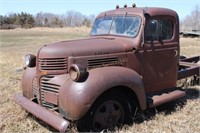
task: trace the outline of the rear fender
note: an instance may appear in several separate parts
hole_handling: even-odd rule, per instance
[[[141,109],[146,109],[146,99],[144,90],[143,83],[140,76],[134,71],[130,69],[122,67],[101,67],[103,68],[99,68],[93,69],[88,72],[88,76],[85,82],[75,82],[70,79],[71,80],[68,80],[62,85],[59,96],[59,105],[63,112],[67,112],[67,116],[68,118],[73,120],[78,119],[84,116],[95,101],[102,93],[114,87],[119,86],[124,86],[130,88],[136,95],[138,99]]]

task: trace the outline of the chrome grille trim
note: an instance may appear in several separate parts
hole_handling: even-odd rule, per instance
[[[42,70],[67,70],[68,65],[67,60],[66,58],[39,58],[38,61],[39,69]]]

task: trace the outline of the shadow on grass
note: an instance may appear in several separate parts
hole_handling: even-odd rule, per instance
[[[157,107],[148,109],[144,111],[138,110],[134,118],[128,123],[127,124],[131,126],[134,123],[139,124],[145,121],[148,121],[152,119],[157,115],[155,114],[159,114],[161,113],[165,115],[169,115],[179,110],[184,107],[185,104],[187,104],[187,100],[198,99],[200,94],[200,90],[199,90],[196,88],[189,88],[189,87],[183,90],[186,92],[186,96],[174,101],[167,103],[164,104]],[[32,115],[30,114],[31,117],[35,120],[43,127],[47,129],[51,132],[58,132],[58,131],[44,122],[38,119]],[[114,132],[112,131],[117,131],[121,128],[123,128],[123,125],[122,125],[117,128],[118,129],[114,128],[107,131],[109,131]],[[71,132],[78,132],[76,131],[78,130],[74,129],[75,127],[70,130],[68,131]]]
[[[41,120],[37,118],[33,115],[30,113],[28,113],[28,116],[35,120],[37,123],[43,127],[51,132],[56,133],[60,132],[54,128]],[[67,132],[73,133],[77,132],[76,129],[73,128],[66,131]]]
[[[46,123],[37,118],[33,115],[30,113],[28,113],[29,118],[30,117],[43,127],[47,129],[51,132],[59,132],[57,130],[50,126]]]
[[[181,109],[186,105],[188,100],[196,99],[200,98],[199,95],[200,97],[200,90],[196,88],[188,88],[190,87],[183,89],[186,93],[186,96],[183,97],[174,101],[169,102],[162,105],[158,106],[157,107],[148,109],[144,111],[138,111],[138,112],[135,118],[134,119],[134,123],[136,123],[138,124],[143,122],[146,121],[150,120],[155,117],[156,114],[158,114],[162,113],[164,115],[169,115]]]

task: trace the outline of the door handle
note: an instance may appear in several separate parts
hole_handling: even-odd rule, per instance
[[[178,54],[178,50],[174,50],[175,54],[175,58]]]

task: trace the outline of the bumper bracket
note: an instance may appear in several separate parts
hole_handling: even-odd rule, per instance
[[[56,129],[61,132],[65,132],[67,129],[69,125],[69,121],[68,121],[64,119],[60,116],[48,110],[33,102],[28,99],[21,94],[16,94],[14,97],[14,101],[25,109],[29,112],[35,116],[48,124]]]

